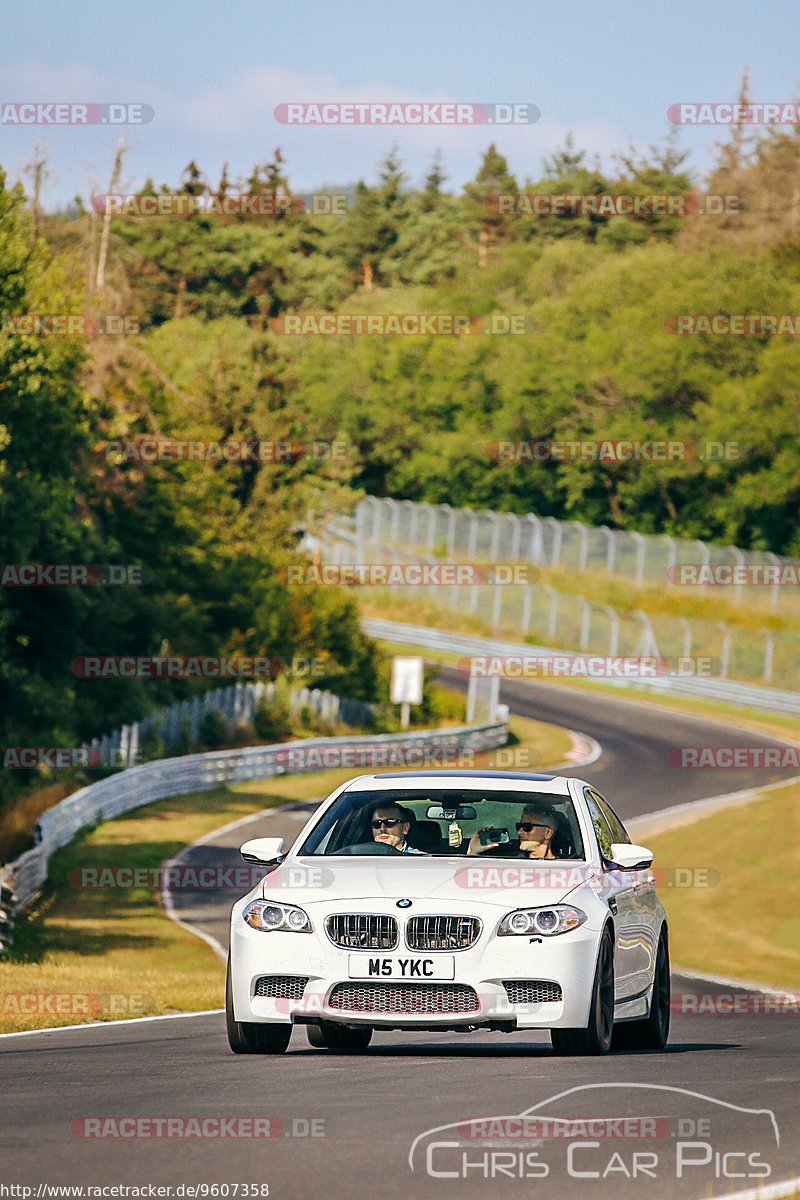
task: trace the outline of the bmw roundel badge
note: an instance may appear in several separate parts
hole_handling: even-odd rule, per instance
[[[410,899],[401,899],[396,902],[396,906],[399,908],[404,909],[410,908],[412,903]]]

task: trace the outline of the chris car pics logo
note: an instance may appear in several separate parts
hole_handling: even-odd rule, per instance
[[[719,1194],[720,1181],[749,1180],[751,1187],[770,1177],[779,1166],[780,1134],[774,1111],[766,1108],[749,1108],[669,1084],[607,1082],[566,1088],[522,1112],[465,1118],[424,1131],[413,1140],[407,1161],[413,1173],[462,1185],[466,1197],[480,1180],[541,1179],[564,1181],[566,1195],[574,1195],[574,1180],[596,1180],[617,1186],[614,1195],[673,1195],[675,1180],[686,1180],[698,1194]],[[620,1191],[629,1181],[638,1191]]]

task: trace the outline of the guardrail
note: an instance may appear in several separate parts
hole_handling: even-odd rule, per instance
[[[310,739],[158,760],[130,768],[73,793],[43,814],[35,826],[36,845],[0,870],[0,883],[13,898],[13,914],[18,914],[37,895],[46,880],[49,855],[69,843],[80,830],[166,797],[275,776],[287,772],[282,762],[292,750],[302,750],[307,759],[310,751],[318,751],[318,764],[291,768],[305,774],[331,767],[331,756],[342,760],[342,750],[352,750],[355,759],[358,751],[381,749],[412,759],[421,752],[452,751],[459,752],[495,749],[505,744],[508,736],[508,709],[494,720],[481,724],[399,734]]]
[[[203,719],[211,712],[218,713],[231,734],[239,724],[252,724],[260,706],[275,703],[279,693],[274,682],[238,682],[225,688],[212,689],[194,697],[157,710],[145,717],[88,744],[84,748],[95,751],[103,765],[131,767],[140,759],[142,745],[150,735],[167,750],[180,750],[182,740],[190,746],[200,738]],[[288,689],[286,696],[291,712],[307,707],[323,720],[338,721],[352,726],[365,725],[373,708],[370,704],[316,689],[292,687]]]
[[[800,693],[743,684],[726,680],[664,675],[647,678],[603,678],[596,681],[616,687],[653,691],[658,693],[719,701],[740,707],[746,707],[783,714],[800,715]],[[377,619],[362,619],[362,628],[370,636],[394,643],[464,655],[498,656],[509,655],[533,655],[550,658],[576,658],[573,653],[545,647],[451,633],[441,629]]]

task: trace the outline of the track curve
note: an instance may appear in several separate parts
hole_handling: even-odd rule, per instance
[[[280,1058],[234,1057],[227,1050],[221,1014],[61,1030],[0,1039],[3,1097],[2,1138],[6,1183],[165,1185],[221,1184],[269,1185],[269,1196],[292,1200],[323,1196],[405,1197],[541,1196],[686,1198],[721,1195],[800,1175],[800,1024],[797,1013],[759,1013],[751,996],[748,1012],[676,1014],[666,1054],[617,1054],[605,1059],[555,1059],[545,1034],[376,1034],[369,1050],[356,1056],[310,1049],[302,1029],[294,1032],[288,1053]],[[515,711],[585,732],[603,744],[598,762],[575,770],[606,793],[624,820],[699,798],[763,784],[792,772],[677,770],[666,762],[667,750],[680,745],[775,745],[767,738],[635,703],[547,686],[505,682],[500,696]],[[570,1118],[644,1116],[658,1118],[657,1134],[641,1141],[621,1136],[499,1140],[500,1125],[458,1149],[440,1144],[452,1139],[425,1131],[478,1118],[518,1114],[535,1107],[538,1114]],[[78,1137],[83,1118],[255,1118],[272,1118],[270,1139],[114,1137]],[[238,864],[239,841],[264,831],[293,839],[309,807],[295,804],[187,851],[190,863]],[[225,944],[231,893],[174,894],[178,915]],[[702,985],[706,1006],[723,1006],[725,986]],[[674,977],[673,990],[694,993],[698,983]]]

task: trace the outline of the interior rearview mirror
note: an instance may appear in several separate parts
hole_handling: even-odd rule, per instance
[[[427,810],[427,818],[435,820],[473,820],[477,818],[476,809],[471,805],[462,805],[450,807],[445,811],[442,805],[430,805]]]

